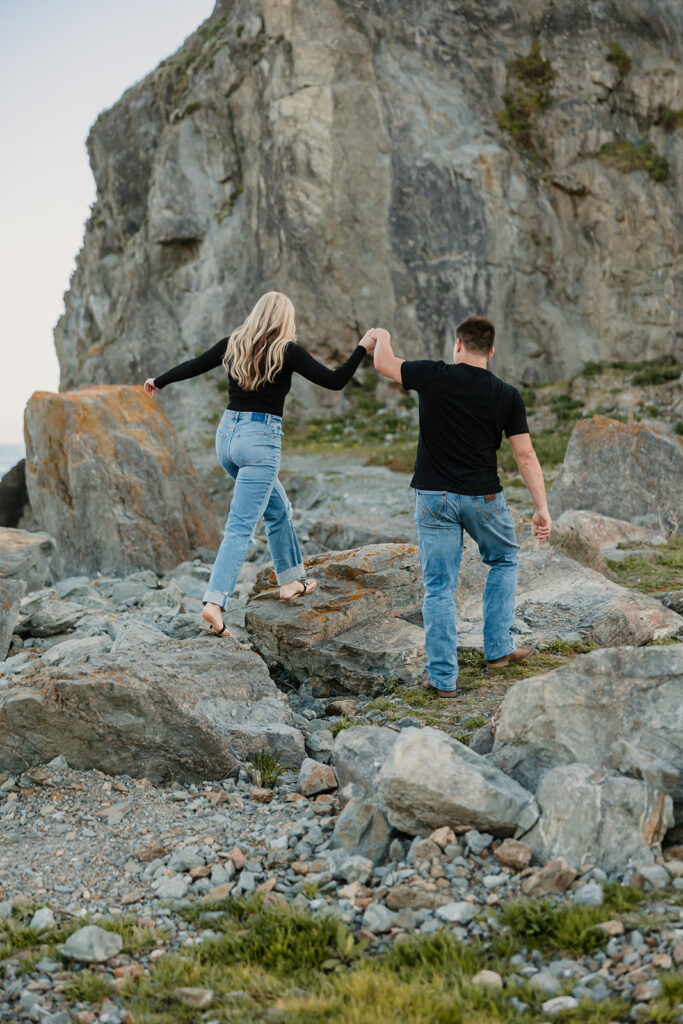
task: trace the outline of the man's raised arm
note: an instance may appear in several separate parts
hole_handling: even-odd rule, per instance
[[[377,342],[374,353],[374,364],[377,372],[392,380],[402,384],[401,367],[405,360],[397,358],[394,354],[391,345],[391,336],[387,330],[380,328],[375,328],[370,334],[376,338]]]
[[[534,535],[540,541],[546,540],[550,533],[552,521],[548,510],[545,487],[542,470],[531,441],[529,432],[508,437],[521,475],[534,503],[535,511],[532,519]]]

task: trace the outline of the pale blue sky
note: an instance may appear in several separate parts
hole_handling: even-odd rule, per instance
[[[2,369],[0,373],[0,444],[22,441],[24,405],[33,390],[57,390],[58,368],[51,333],[59,316],[95,189],[84,146],[88,130],[100,112],[115,103],[127,87],[143,77],[178,46],[212,12],[214,0],[60,0],[0,0],[0,292]]]

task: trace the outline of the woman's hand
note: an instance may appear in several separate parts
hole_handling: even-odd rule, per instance
[[[146,394],[151,397],[155,396],[158,390],[154,383],[154,379],[150,378],[145,381],[143,386]]]
[[[376,339],[373,329],[367,331],[359,343],[361,346],[365,348],[367,353],[373,353],[376,345]]]

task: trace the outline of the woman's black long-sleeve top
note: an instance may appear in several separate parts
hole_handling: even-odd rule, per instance
[[[360,344],[342,365],[335,369],[330,369],[310,355],[303,347],[291,341],[286,348],[284,364],[272,382],[266,382],[256,390],[244,390],[228,372],[229,396],[228,409],[234,411],[246,411],[267,413],[282,417],[285,398],[291,387],[292,375],[296,372],[308,380],[329,390],[342,390],[355,372],[367,350]],[[228,341],[226,336],[202,354],[178,365],[154,379],[154,385],[160,389],[171,383],[194,377],[220,366],[225,355]]]

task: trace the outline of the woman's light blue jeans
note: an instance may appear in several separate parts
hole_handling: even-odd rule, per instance
[[[487,661],[496,660],[512,652],[515,647],[511,631],[514,620],[514,602],[518,568],[518,547],[515,531],[503,492],[486,496],[472,496],[442,491],[415,490],[415,518],[425,593],[423,608],[428,679],[431,685],[442,690],[455,690],[458,675],[456,607],[454,601],[463,547],[463,529],[476,541],[484,563],[490,567],[483,596],[484,652]]]
[[[216,437],[216,452],[221,466],[236,482],[224,533],[203,600],[225,607],[227,599],[233,592],[241,569],[251,544],[258,521],[263,518],[277,580],[279,586],[304,577],[304,567],[301,552],[292,521],[292,507],[277,476],[280,464],[282,429],[282,418],[269,414],[226,410],[220,422]]]

